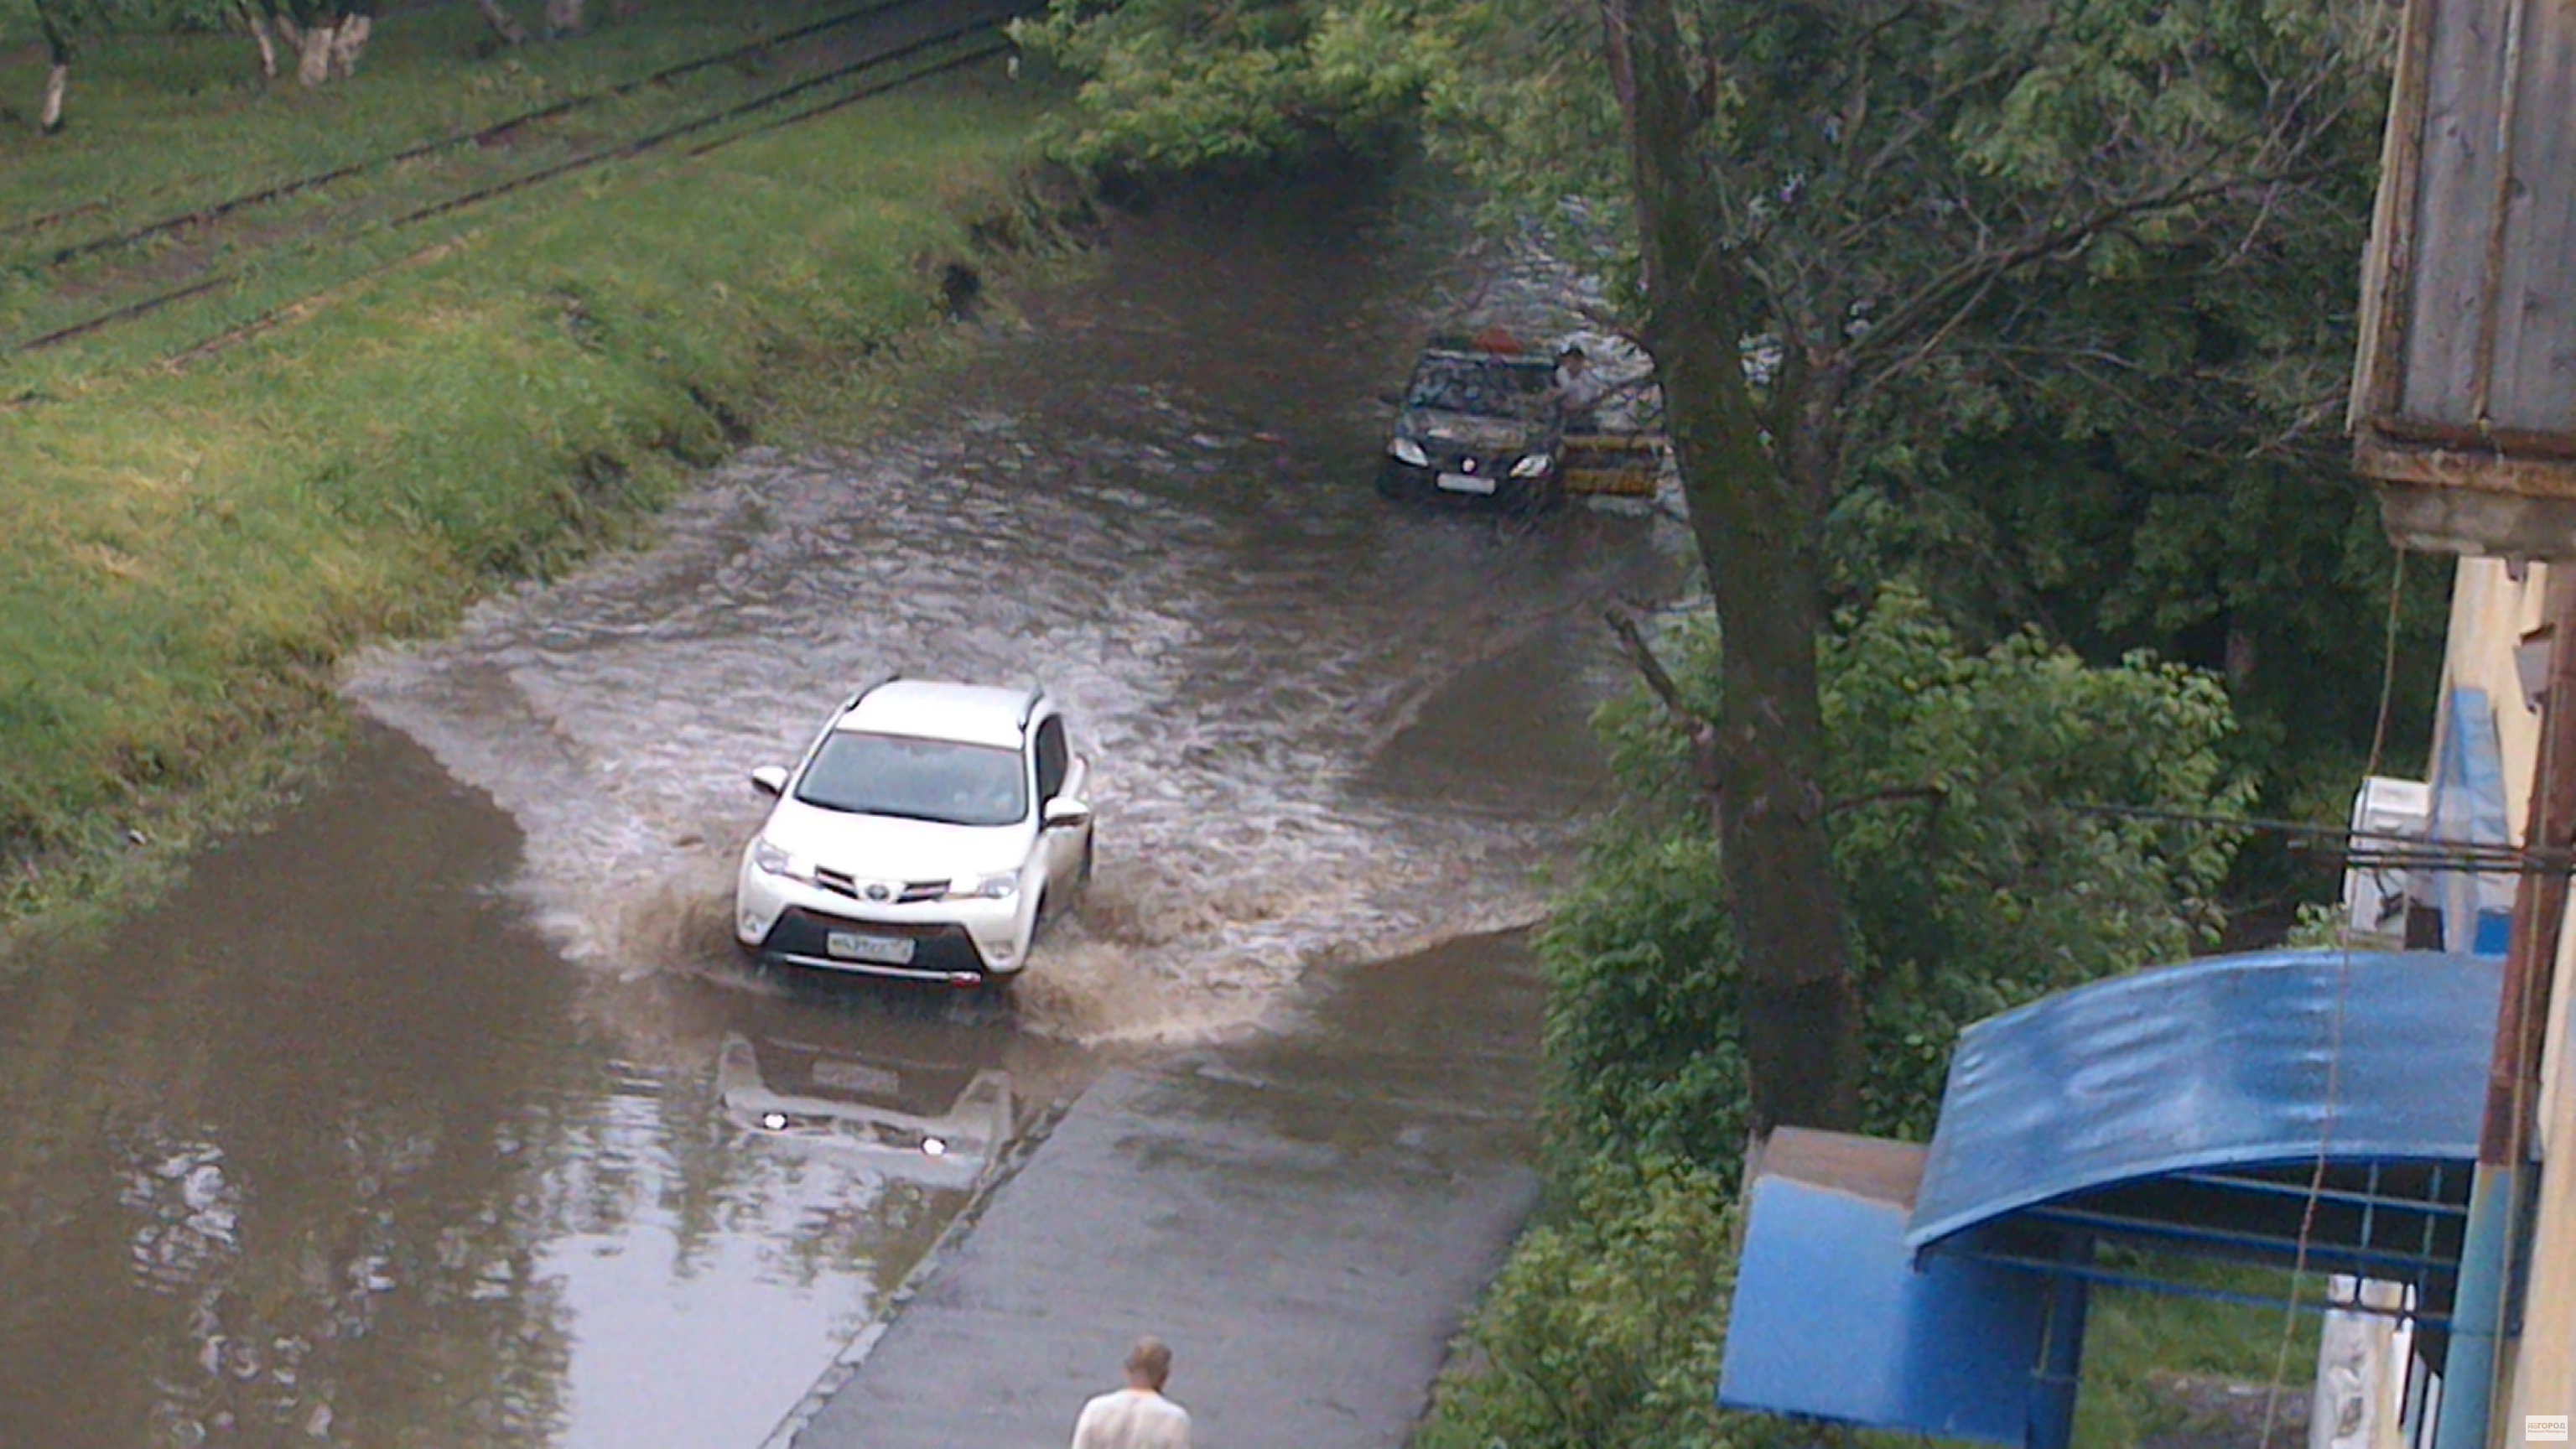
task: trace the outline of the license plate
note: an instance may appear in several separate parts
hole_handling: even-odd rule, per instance
[[[817,1086],[853,1091],[892,1094],[901,1090],[901,1077],[893,1071],[861,1063],[829,1059],[816,1061],[810,1075]]]
[[[917,943],[912,938],[835,931],[828,933],[826,944],[828,954],[835,958],[890,965],[906,965],[913,959]]]
[[[1437,487],[1447,491],[1484,495],[1490,495],[1496,492],[1496,481],[1491,475],[1444,472],[1437,477]]]

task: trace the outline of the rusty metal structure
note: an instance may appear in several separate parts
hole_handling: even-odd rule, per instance
[[[2576,7],[2565,0],[2409,0],[2401,38],[2373,232],[2364,272],[2361,344],[2350,413],[2359,471],[2382,482],[2383,515],[2392,538],[2403,546],[2449,552],[2530,557],[2576,557],[2576,123]]]

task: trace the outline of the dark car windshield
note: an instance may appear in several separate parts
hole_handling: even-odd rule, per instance
[[[1426,355],[1416,369],[1408,391],[1407,407],[1495,417],[1527,417],[1536,412],[1553,378],[1546,364],[1495,359]]]
[[[1027,817],[1028,801],[1021,754],[1013,749],[844,730],[835,732],[822,746],[795,792],[799,801],[827,809],[972,826],[997,826],[1017,823]]]

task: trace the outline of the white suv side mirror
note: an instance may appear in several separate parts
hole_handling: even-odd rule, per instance
[[[1090,822],[1092,818],[1092,810],[1085,801],[1061,796],[1045,804],[1042,816],[1043,826],[1048,829],[1077,828]]]
[[[782,795],[787,783],[789,773],[785,768],[776,766],[763,766],[750,771],[750,782],[755,790],[762,794],[775,798]]]

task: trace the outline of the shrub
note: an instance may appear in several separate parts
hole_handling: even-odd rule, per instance
[[[1670,1161],[1642,1166],[1604,1157],[1591,1162],[1573,1179],[1565,1213],[1527,1233],[1466,1333],[1467,1360],[1441,1380],[1434,1413],[1415,1440],[1416,1449],[1691,1449],[1717,1443],[1720,1419],[1713,1396],[1733,1275],[1733,1222],[1723,1182]]]

